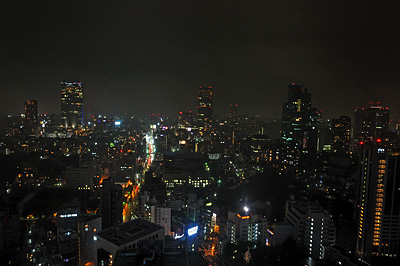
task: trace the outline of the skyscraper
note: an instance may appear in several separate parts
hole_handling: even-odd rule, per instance
[[[62,126],[68,129],[78,127],[76,126],[82,125],[83,121],[83,90],[81,82],[61,82],[61,110]]]
[[[351,122],[351,118],[347,116],[340,116],[340,118],[336,118],[332,120],[332,125],[331,129],[332,135],[332,148],[333,152],[340,152],[348,154],[350,151],[350,144]]]
[[[210,130],[212,126],[213,116],[213,90],[211,86],[207,88],[204,88],[200,87],[198,93],[198,122],[199,130],[205,132]]]
[[[30,135],[34,135],[37,133],[38,125],[38,105],[36,100],[29,100],[25,102],[25,122],[27,130],[27,133]]]
[[[370,107],[366,108],[358,108],[355,110],[354,133],[354,137],[360,140],[371,140],[383,133],[389,131],[389,117],[390,113],[387,107],[386,108],[380,105],[380,102],[374,103],[370,102]]]
[[[282,114],[282,138],[284,142],[284,155],[283,162],[297,168],[300,164],[307,169],[312,168],[316,158],[317,142],[317,122],[319,115],[317,108],[312,107],[311,94],[299,84],[291,83],[288,88],[288,101],[283,103]]]
[[[363,144],[360,163],[359,202],[358,231],[357,246],[357,252],[362,255],[397,256],[400,250],[400,152],[387,152],[377,141],[373,144]]]
[[[114,179],[109,177],[103,181],[103,191],[102,195],[101,208],[102,226],[104,229],[115,225],[123,222],[123,201],[122,186],[114,184]]]

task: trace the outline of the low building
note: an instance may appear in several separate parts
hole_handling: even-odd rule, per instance
[[[116,255],[118,250],[131,249],[137,248],[140,241],[147,240],[160,240],[164,241],[165,235],[165,229],[161,226],[142,219],[136,219],[110,227],[94,235],[95,245],[94,243],[95,251],[95,265],[111,265]]]

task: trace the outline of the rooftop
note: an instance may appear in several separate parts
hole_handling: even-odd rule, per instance
[[[161,229],[163,229],[163,227],[159,225],[150,222],[142,219],[135,219],[106,229],[96,234],[100,237],[118,246],[120,246],[136,240]]]

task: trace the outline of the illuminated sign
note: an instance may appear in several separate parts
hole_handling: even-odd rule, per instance
[[[121,121],[115,121],[115,123],[113,123],[117,126],[120,126],[121,125]]]
[[[197,234],[198,230],[198,226],[193,227],[188,229],[188,236],[193,236],[191,235]]]
[[[68,214],[64,215],[60,215],[60,218],[67,218],[72,217],[76,217],[79,215],[75,214]]]

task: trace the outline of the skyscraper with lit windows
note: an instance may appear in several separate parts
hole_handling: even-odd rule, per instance
[[[199,130],[205,132],[211,130],[213,118],[213,90],[212,86],[210,86],[207,88],[200,87],[198,93],[198,122]]]
[[[29,135],[34,135],[37,133],[38,127],[38,105],[36,100],[29,100],[25,102],[25,109],[24,107],[25,115],[25,126]]]
[[[71,128],[75,128],[83,124],[83,93],[82,82],[66,82],[64,80],[61,84],[61,112],[62,126],[68,129]]]
[[[354,137],[361,141],[362,140],[370,140],[389,130],[389,120],[390,112],[388,108],[381,105],[380,102],[369,102],[370,106],[367,108],[358,108],[355,110],[354,133]]]
[[[300,166],[310,171],[316,161],[317,141],[317,124],[320,113],[315,107],[312,107],[311,95],[305,87],[304,90],[301,84],[292,83],[288,87],[288,101],[283,103],[282,114],[282,139],[284,143],[284,150],[283,163],[292,166],[296,169]]]
[[[387,152],[383,146],[377,141],[373,144],[362,144],[362,149],[360,165],[359,194],[358,236],[357,239],[357,252],[361,255],[371,255],[395,257],[399,254],[400,248],[400,152]]]
[[[349,154],[350,150],[350,146],[351,124],[351,118],[347,116],[340,116],[340,118],[336,118],[332,120],[332,125],[331,129],[332,137],[332,148],[333,152],[343,152],[341,153]]]

